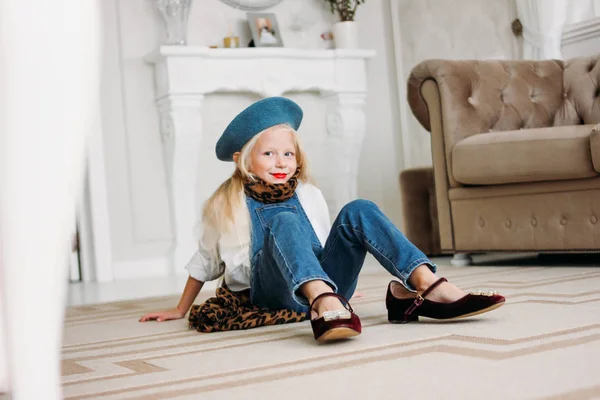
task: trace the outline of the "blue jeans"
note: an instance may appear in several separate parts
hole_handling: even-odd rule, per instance
[[[426,264],[434,274],[437,267],[420,250],[413,245],[373,202],[364,200],[355,200],[348,204],[341,210],[334,223],[323,249],[315,249],[302,214],[288,211],[281,211],[272,216],[265,231],[262,249],[252,266],[251,285],[251,299],[253,303],[265,308],[276,309],[286,308],[298,311],[307,311],[309,303],[299,290],[300,286],[309,281],[322,280],[329,284],[335,292],[349,299],[354,293],[367,251],[373,255],[383,267],[396,277],[409,289],[414,289],[408,282],[408,278],[419,265]]]

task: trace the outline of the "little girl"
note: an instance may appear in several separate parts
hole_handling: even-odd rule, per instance
[[[286,309],[309,312],[315,339],[321,341],[346,338],[361,334],[361,323],[347,300],[353,295],[367,251],[400,282],[393,280],[388,286],[386,301],[389,322],[396,323],[417,321],[419,316],[441,319],[459,318],[487,312],[502,305],[506,299],[495,293],[466,294],[443,278],[435,277],[436,266],[399,231],[374,203],[364,200],[354,200],[341,210],[331,228],[328,209],[321,191],[311,184],[306,157],[296,135],[304,113],[294,101],[280,97],[271,97],[254,103],[234,118],[217,142],[216,153],[219,160],[235,162],[236,170],[206,202],[203,209],[203,228],[199,248],[186,267],[190,275],[178,305],[174,309],[146,314],[139,321],[157,320],[162,321],[184,318],[205,282],[224,276],[224,285],[234,292],[250,289],[250,298],[253,304],[265,309]]]

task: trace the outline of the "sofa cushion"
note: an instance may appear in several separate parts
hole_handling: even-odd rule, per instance
[[[592,133],[590,137],[590,142],[592,157],[593,165],[596,171],[600,173],[600,123],[593,128]]]
[[[451,151],[452,173],[455,180],[463,184],[483,185],[558,180],[566,179],[587,178],[598,175],[598,168],[594,169],[590,147],[590,141],[593,125],[577,125],[572,126],[541,128],[511,131],[493,132],[473,135],[458,142]]]

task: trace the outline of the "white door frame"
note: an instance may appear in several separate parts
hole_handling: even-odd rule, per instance
[[[84,282],[107,282],[113,280],[113,266],[108,204],[106,181],[105,162],[100,113],[100,107],[98,107],[97,118],[92,132],[88,138],[87,148],[85,181],[78,208],[78,215],[80,236],[81,277]]]
[[[97,102],[96,113],[92,131],[88,137],[86,156],[86,164],[85,183],[82,191],[78,209],[78,217],[80,229],[80,244],[81,274],[83,282],[108,282],[114,280],[113,260],[109,213],[105,153],[104,147],[102,109],[113,99],[106,96],[106,86],[111,82],[110,67],[114,62],[118,61],[118,54],[112,47],[115,43],[115,35],[118,31],[118,0],[100,1],[102,30],[102,39],[100,80],[103,84],[100,90],[100,97]]]

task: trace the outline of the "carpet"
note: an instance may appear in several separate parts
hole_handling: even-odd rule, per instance
[[[367,268],[360,277],[359,288],[366,296],[351,301],[363,324],[363,335],[343,342],[320,344],[314,341],[309,322],[258,328],[253,330],[205,334],[188,330],[186,319],[166,322],[139,323],[138,319],[144,312],[175,306],[178,297],[165,297],[68,308],[65,324],[63,355],[63,390],[66,399],[306,399],[314,398],[345,399],[600,399],[600,268],[589,267],[523,266],[440,267],[439,274],[465,290],[496,290],[507,297],[506,305],[487,314],[453,322],[425,321],[403,325],[388,325],[384,299],[390,276],[381,268]],[[196,301],[201,302],[213,293],[203,293]]]

